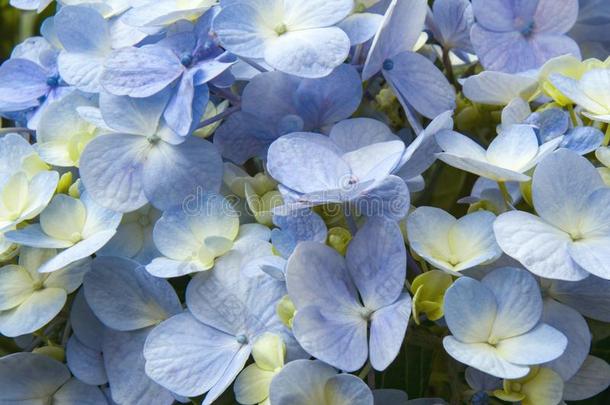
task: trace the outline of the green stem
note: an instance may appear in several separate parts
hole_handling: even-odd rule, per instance
[[[513,204],[512,198],[507,188],[506,183],[502,181],[498,181],[497,183],[507,207],[509,207]]]
[[[606,129],[605,136],[602,143],[603,143],[603,146],[608,146],[610,143],[610,123],[608,123]]]
[[[370,361],[367,361],[367,362],[364,367],[360,372],[358,375],[359,378],[364,379],[368,375],[372,368]]]
[[[446,70],[446,74],[451,84],[457,89],[458,85],[455,79],[455,77],[452,64],[450,58],[449,50],[443,48],[442,54],[442,58],[443,64]]]
[[[574,106],[571,104],[570,103],[567,107],[570,115],[571,121],[574,127],[578,126],[578,122],[576,114],[574,110]]]

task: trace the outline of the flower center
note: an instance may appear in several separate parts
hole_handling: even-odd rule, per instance
[[[287,26],[283,23],[275,27],[274,31],[276,32],[279,37],[287,32]]]
[[[59,76],[55,75],[56,76],[51,76],[46,79],[46,84],[50,87],[57,87],[59,84]]]
[[[243,345],[248,343],[248,339],[246,335],[241,334],[236,336],[236,340],[238,343]]]
[[[192,64],[193,60],[193,56],[190,54],[184,53],[186,54],[181,55],[180,60],[181,64],[186,67],[188,67]]]
[[[389,71],[393,69],[394,68],[394,64],[393,60],[389,59],[386,59],[383,63],[383,69],[387,71]]]

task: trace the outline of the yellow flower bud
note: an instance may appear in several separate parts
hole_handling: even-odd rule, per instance
[[[333,227],[328,231],[327,242],[328,245],[333,248],[342,255],[345,255],[348,246],[352,238],[351,233],[347,229],[340,227]]]
[[[293,319],[296,312],[296,308],[295,308],[294,304],[288,295],[285,295],[278,303],[276,307],[276,311],[280,319],[288,328],[292,328]]]
[[[432,321],[440,319],[444,315],[443,306],[445,292],[449,288],[453,281],[451,275],[439,270],[431,270],[416,277],[411,285],[411,289],[414,294],[412,304],[414,320],[417,324],[421,323],[419,319],[421,314],[425,314]]]
[[[61,176],[57,186],[56,193],[58,193],[67,194],[72,183],[73,177],[72,173],[68,171]]]
[[[513,380],[503,380],[503,390],[495,390],[493,394],[498,398],[505,401],[514,402],[521,401],[522,405],[555,405],[561,402],[564,384],[562,378],[554,371],[548,368],[533,366],[529,374],[522,378]]]
[[[44,346],[43,347],[39,347],[32,350],[32,352],[47,356],[63,363],[65,359],[65,352],[62,346]]]

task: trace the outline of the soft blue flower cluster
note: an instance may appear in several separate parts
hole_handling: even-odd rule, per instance
[[[610,4],[608,0],[56,0],[10,0],[11,5],[33,13],[54,6],[57,12],[42,23],[41,34],[16,46],[10,58],[0,66],[0,116],[12,126],[0,129],[0,353],[0,404],[169,405],[173,403],[271,405],[364,405],[489,403],[490,397],[526,405],[551,405],[593,397],[610,387],[608,348],[601,349],[610,318],[610,57]]]

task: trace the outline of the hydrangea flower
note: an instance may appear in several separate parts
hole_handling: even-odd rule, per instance
[[[554,151],[564,138],[558,137],[540,145],[532,127],[525,125],[515,125],[503,130],[494,139],[486,150],[469,138],[456,132],[444,131],[437,134],[436,139],[443,151],[437,155],[439,159],[452,166],[499,182],[512,181],[526,182],[531,178],[524,173],[533,167],[546,156]]]
[[[450,214],[440,209],[431,207],[419,207],[408,216],[407,223],[407,231],[411,248],[420,256],[438,268],[457,276],[463,271],[475,266],[492,262],[501,256],[502,252],[496,242],[493,231],[493,224],[496,218],[491,212],[480,211],[469,214],[458,220]]]
[[[206,84],[219,76],[236,61],[235,57],[224,51],[216,45],[210,32],[212,20],[217,13],[212,10],[199,19],[196,25],[185,24],[178,32],[172,33],[157,43],[140,47],[129,47],[118,49],[106,59],[101,79],[104,89],[114,95],[136,97],[149,97],[161,91],[169,86],[173,87],[172,96],[164,112],[163,116],[170,129],[185,137],[193,128],[194,123],[198,123],[208,102],[208,88]]]
[[[44,263],[57,255],[54,249],[21,248],[18,265],[7,265],[0,269],[0,331],[3,335],[12,337],[34,332],[48,323],[60,312],[67,300],[67,296],[79,287],[85,273],[89,268],[89,259],[84,259],[73,263],[51,274],[40,274],[39,270]]]
[[[575,41],[565,35],[575,23],[578,15],[578,0],[543,0],[524,2],[515,2],[503,0],[473,0],[472,6],[476,21],[471,32],[471,41],[481,62],[486,69],[511,73],[516,73],[538,68],[551,58],[568,53],[580,57],[580,50]]]
[[[149,98],[138,99],[108,95],[103,93],[100,98],[100,113],[104,123],[116,132],[94,138],[85,148],[81,156],[80,175],[86,189],[97,203],[107,208],[122,212],[130,212],[142,207],[148,202],[157,208],[164,209],[183,203],[186,197],[220,189],[222,175],[222,164],[219,154],[210,142],[193,136],[181,138],[167,127],[161,117],[169,98],[169,93],[165,91]]]
[[[293,330],[296,338],[303,348],[320,360],[346,371],[354,371],[363,366],[369,356],[374,369],[384,370],[397,355],[406,330],[411,310],[411,297],[402,290],[406,270],[406,254],[399,228],[394,222],[380,218],[370,218],[350,243],[345,259],[334,250],[317,242],[301,242],[288,261],[286,281],[289,295],[297,309],[293,324]],[[367,340],[367,329],[370,324],[370,336]]]
[[[61,9],[54,18],[55,34],[62,47],[57,60],[58,70],[63,80],[70,85],[88,93],[98,93],[101,89],[99,81],[105,59],[112,51],[112,40],[108,22],[104,18],[98,11],[88,7],[65,6]]]
[[[455,109],[455,91],[442,73],[438,70],[434,64],[425,57],[412,51],[423,29],[427,8],[425,0],[393,0],[389,5],[379,29],[374,38],[363,68],[362,76],[363,80],[369,80],[372,76],[381,71],[384,77],[393,90],[403,107],[411,125],[418,133],[423,129],[413,114],[413,108],[425,117],[432,119],[446,111]]]
[[[203,403],[207,405],[213,403],[233,381],[243,368],[251,353],[253,344],[266,332],[283,334],[287,347],[288,356],[291,356],[291,344],[286,340],[289,336],[275,312],[275,305],[285,293],[284,284],[264,274],[251,277],[242,277],[240,272],[242,260],[239,254],[229,254],[219,260],[214,271],[200,273],[189,283],[186,293],[187,311],[172,317],[158,325],[148,337],[144,349],[147,374],[158,383],[178,394],[188,396],[197,396],[207,392]],[[258,252],[250,251],[250,258],[257,258]]]
[[[497,377],[512,379],[524,377],[530,372],[530,366],[547,362],[559,357],[566,349],[567,339],[563,334],[545,323],[541,323],[542,301],[539,288],[534,278],[523,270],[512,268],[500,268],[490,273],[480,282],[467,277],[460,278],[446,291],[444,305],[445,320],[452,334],[443,339],[443,347],[454,359]]]
[[[379,215],[400,220],[406,213],[409,202],[409,195],[405,181],[416,177],[432,163],[429,151],[436,148],[433,137],[435,133],[452,126],[452,121],[448,112],[436,118],[407,148],[384,124],[374,120],[361,118],[346,120],[334,126],[328,137],[320,134],[298,132],[286,135],[275,141],[269,149],[267,167],[270,173],[280,184],[280,188],[289,209],[326,203],[351,203],[367,215]],[[354,137],[354,127],[359,127],[360,136]]]
[[[113,237],[121,220],[121,214],[106,209],[96,204],[85,191],[79,200],[62,194],[54,196],[47,208],[40,214],[40,223],[29,225],[22,229],[8,232],[6,236],[8,240],[27,246],[42,248],[64,249],[41,266],[38,271],[42,273],[52,272],[93,254]]]
[[[0,65],[0,114],[8,118],[27,123],[29,128],[36,129],[40,114],[51,102],[59,99],[71,91],[62,80],[58,73],[57,62],[58,50],[43,37],[33,37],[25,41],[14,49],[9,60]]]
[[[151,276],[144,268],[134,261],[113,257],[100,257],[93,260],[92,269],[85,278],[83,284],[85,298],[95,317],[101,321],[102,327],[92,319],[86,308],[81,307],[81,316],[71,318],[88,322],[89,334],[85,335],[83,329],[78,336],[83,341],[101,348],[103,363],[109,384],[112,398],[116,403],[136,403],[140,401],[147,403],[172,404],[175,398],[173,394],[150,379],[145,373],[145,362],[142,353],[145,342],[153,327],[161,322],[182,311],[182,306],[172,286],[165,280]],[[91,332],[98,332],[96,337],[91,337]]]
[[[271,3],[258,0],[247,0],[225,2],[220,13],[215,20],[213,27],[223,47],[241,57],[264,60],[269,66],[280,71],[297,76],[311,78],[322,77],[329,74],[347,58],[350,47],[350,41],[346,33],[335,26],[351,13],[354,5],[353,0],[279,0]]]
[[[74,92],[59,100],[50,104],[41,115],[37,133],[37,150],[43,160],[49,164],[60,167],[78,167],[81,154],[88,143],[101,132],[96,126],[82,117],[79,112],[87,109],[96,107],[96,103],[80,92]]]
[[[432,10],[432,14],[427,17],[427,23],[435,38],[445,50],[450,50],[464,57],[463,53],[474,53],[470,38],[470,32],[474,19],[471,3],[467,0],[437,0],[433,3]]]
[[[252,347],[252,356],[255,362],[245,368],[238,376],[235,381],[234,389],[237,402],[241,404],[257,404],[270,405],[269,398],[269,390],[271,382],[275,376],[280,372],[284,365],[286,351],[286,347],[280,336],[270,333],[266,333],[261,336]]]
[[[322,130],[348,117],[356,111],[362,99],[362,89],[358,72],[350,65],[343,64],[335,69],[327,77],[316,79],[299,78],[279,72],[268,72],[257,75],[244,88],[241,100],[241,111],[230,116],[220,127],[214,137],[214,142],[219,148],[224,157],[239,164],[254,156],[265,158],[270,144],[282,135],[292,132]]]
[[[189,206],[166,210],[154,227],[153,236],[155,244],[163,256],[154,259],[146,267],[147,271],[158,277],[176,277],[195,272],[209,270],[214,266],[216,259],[233,250],[243,253],[253,250],[271,253],[271,247],[268,241],[271,233],[267,227],[257,224],[247,224],[240,226],[238,214],[231,206],[228,200],[216,194],[207,194],[197,201],[197,205],[193,211]]]
[[[279,405],[304,405],[308,404],[333,405],[373,405],[373,395],[365,383],[358,377],[348,374],[338,374],[334,368],[317,360],[296,360],[286,365],[271,382],[270,393],[271,403]]]
[[[604,69],[593,69],[583,74],[580,80],[576,80],[556,74],[551,76],[550,80],[556,88],[575,103],[584,109],[583,115],[584,115],[594,120],[609,123],[610,121],[610,100],[607,95],[610,90],[610,68]]]
[[[591,273],[606,279],[610,278],[609,262],[606,249],[601,248],[609,236],[608,200],[610,192],[593,166],[585,159],[570,151],[562,149],[549,156],[540,163],[534,172],[532,190],[533,203],[538,216],[520,211],[512,211],[500,215],[493,226],[498,243],[503,251],[520,262],[533,273],[546,278],[575,281],[583,279]]]
[[[85,384],[71,377],[67,367],[58,361],[44,355],[24,352],[25,353],[16,353],[0,358],[0,385],[2,389],[0,393],[0,401],[8,403],[63,403],[67,404],[74,403],[85,403],[95,405],[107,405],[106,397],[98,387]]]

